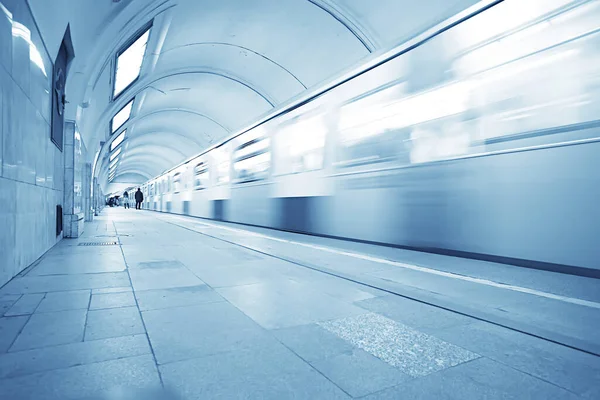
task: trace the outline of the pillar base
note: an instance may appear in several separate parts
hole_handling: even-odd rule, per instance
[[[78,213],[74,214],[63,214],[63,228],[64,230],[63,237],[68,238],[76,238],[80,237],[84,230],[84,213]]]

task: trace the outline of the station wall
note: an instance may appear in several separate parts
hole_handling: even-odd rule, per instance
[[[0,286],[5,283],[35,261],[62,238],[62,234],[56,235],[57,215],[57,205],[62,205],[64,196],[64,154],[51,140],[52,63],[33,18],[30,8],[26,1],[0,0],[0,242]]]

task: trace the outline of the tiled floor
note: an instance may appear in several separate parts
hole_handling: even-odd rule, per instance
[[[303,252],[287,242],[265,244],[260,237],[229,232],[220,239],[213,228],[191,229],[198,221],[133,210],[110,209],[86,227],[85,235],[77,240],[64,240],[32,267],[0,289],[0,399],[336,399],[355,398],[378,399],[600,399],[600,358],[595,356],[367,286],[314,270],[345,270],[398,278],[401,271],[363,259],[350,263],[341,256],[304,251],[308,268],[286,260],[286,255],[297,261]],[[269,246],[278,259],[235,244],[244,244]],[[116,246],[77,246],[83,242],[99,242],[117,239]],[[488,293],[489,287],[473,286],[474,293]],[[547,277],[540,275],[546,289],[554,287]],[[512,297],[497,297],[510,304]],[[595,320],[583,320],[581,324],[595,324]],[[582,297],[594,301],[593,293]],[[494,302],[496,292],[486,299]],[[596,283],[585,282],[589,289]]]

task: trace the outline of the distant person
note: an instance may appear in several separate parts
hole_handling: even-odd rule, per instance
[[[137,210],[141,209],[141,205],[143,201],[143,193],[142,193],[140,188],[139,187],[135,193],[136,207]]]
[[[123,195],[124,207],[126,209],[130,208],[129,199],[129,195],[127,191],[125,191]]]

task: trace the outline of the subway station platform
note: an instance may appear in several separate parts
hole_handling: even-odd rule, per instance
[[[146,211],[107,208],[78,239],[63,240],[31,266],[0,289],[0,399],[348,399],[600,399],[600,337],[594,327],[600,326],[600,281],[594,279],[262,229]]]

